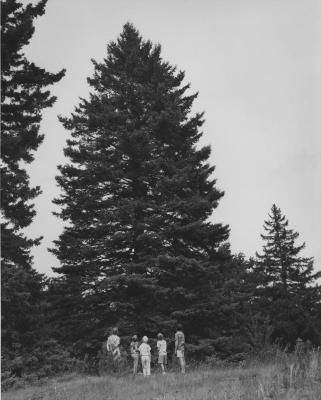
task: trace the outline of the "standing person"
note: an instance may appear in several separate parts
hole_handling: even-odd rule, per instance
[[[139,347],[138,349],[140,353],[141,357],[141,361],[143,370],[143,374],[144,376],[148,376],[152,373],[150,372],[151,354],[151,348],[148,344],[148,337],[146,336],[145,335],[142,339],[142,343]]]
[[[135,375],[137,374],[138,364],[139,358],[138,339],[137,335],[134,335],[130,344],[130,353],[133,360],[133,375]]]
[[[160,364],[163,376],[164,375],[166,374],[165,370],[165,366],[167,362],[167,346],[166,339],[165,341],[162,333],[160,333],[157,336],[158,341],[157,339],[158,358],[158,364]]]
[[[177,331],[175,334],[175,353],[179,360],[182,374],[185,374],[185,338],[184,334],[182,330],[182,325],[178,323],[177,327]]]
[[[107,342],[107,351],[112,357],[114,363],[118,361],[120,358],[121,357],[119,345],[120,345],[120,339],[118,335],[118,327],[117,329],[116,327],[112,329],[112,334],[108,337]]]

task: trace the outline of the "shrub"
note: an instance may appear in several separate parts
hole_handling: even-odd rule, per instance
[[[55,375],[61,373],[71,371],[74,367],[75,363],[75,359],[71,358],[69,352],[64,349],[56,340],[48,340],[42,342],[34,348],[22,351],[20,355],[12,354],[3,354],[1,368],[2,391],[12,387],[16,387],[26,384],[34,383],[42,378]]]

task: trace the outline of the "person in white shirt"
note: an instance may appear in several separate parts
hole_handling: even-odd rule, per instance
[[[167,345],[166,341],[165,341],[162,333],[159,333],[157,336],[158,341],[157,339],[158,358],[158,364],[160,364],[163,376],[164,374],[165,376],[165,366],[167,363]]]
[[[142,366],[143,370],[143,374],[144,376],[148,376],[152,373],[150,372],[151,354],[151,348],[148,344],[148,338],[149,337],[145,336],[142,338],[142,342],[138,349],[140,353]]]
[[[113,328],[112,330],[112,334],[108,337],[107,343],[106,345],[108,353],[112,355],[113,361],[116,362],[121,357],[119,345],[120,345],[120,339],[118,335],[118,330],[117,328]]]

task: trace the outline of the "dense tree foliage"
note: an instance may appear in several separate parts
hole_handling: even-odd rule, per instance
[[[299,234],[288,227],[288,221],[277,206],[273,205],[268,219],[264,224],[265,233],[260,236],[264,240],[263,253],[258,255],[254,266],[254,273],[253,278],[256,284],[255,299],[254,303],[258,310],[268,315],[274,330],[273,336],[280,339],[285,343],[294,343],[298,337],[311,340],[316,343],[320,343],[320,312],[321,296],[320,287],[317,283],[317,279],[321,276],[321,272],[313,272],[313,259],[299,256],[306,244],[297,245],[296,240]]]
[[[41,112],[44,108],[52,106],[56,99],[46,87],[58,81],[64,76],[64,71],[54,74],[48,72],[26,59],[23,49],[29,42],[34,32],[33,19],[43,14],[46,1],[41,1],[37,4],[24,6],[15,0],[1,1],[1,136],[1,168],[2,172],[1,201],[2,222],[1,227],[2,238],[1,243],[2,279],[2,349],[6,359],[14,360],[15,355],[27,352],[30,347],[39,341],[39,326],[41,319],[43,276],[33,270],[30,248],[40,243],[40,238],[34,239],[27,238],[22,230],[31,223],[35,213],[32,201],[40,192],[40,187],[30,187],[29,177],[25,169],[25,164],[33,161],[33,154],[43,139],[43,135],[39,134],[39,126],[41,119]]]

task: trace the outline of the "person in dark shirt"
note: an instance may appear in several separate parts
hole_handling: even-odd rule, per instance
[[[139,348],[138,341],[138,337],[135,335],[134,335],[130,344],[130,353],[133,360],[133,375],[136,375],[137,373],[139,358],[139,353],[138,346]]]
[[[181,369],[181,373],[184,374],[185,372],[185,336],[182,330],[182,325],[178,323],[177,327],[177,331],[175,334],[175,354],[179,360]]]

